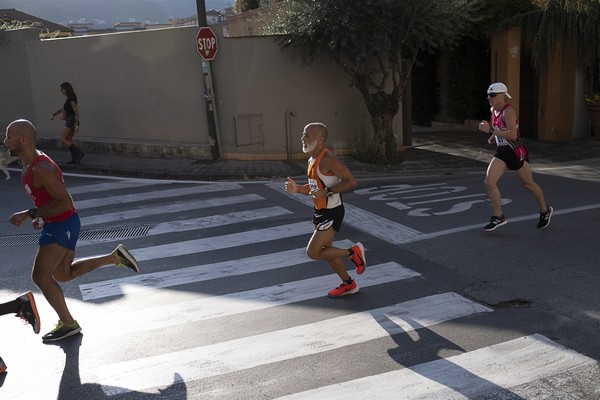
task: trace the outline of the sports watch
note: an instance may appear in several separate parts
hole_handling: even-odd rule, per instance
[[[333,197],[334,193],[332,191],[329,187],[326,188],[327,196],[328,197]]]

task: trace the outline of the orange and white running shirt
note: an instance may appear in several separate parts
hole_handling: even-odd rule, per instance
[[[319,165],[323,156],[329,152],[329,149],[323,148],[316,158],[311,157],[308,161],[308,183],[311,191],[318,189],[330,188],[339,183],[341,179],[335,175],[331,174],[332,175],[325,174],[320,171]],[[342,198],[340,193],[336,193],[332,196],[319,199],[313,197],[313,201],[315,209],[331,209],[336,207],[342,205]]]

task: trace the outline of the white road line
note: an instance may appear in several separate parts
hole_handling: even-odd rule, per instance
[[[219,214],[205,217],[196,218],[180,221],[174,221],[157,224],[149,229],[148,235],[155,235],[167,233],[188,231],[193,230],[197,230],[219,226],[245,222],[274,217],[292,213],[293,212],[277,206],[258,209],[241,211],[223,214]]]
[[[468,300],[455,293],[445,293],[418,299],[386,307],[339,317],[314,323],[210,345],[150,357],[103,365],[98,368],[98,381],[102,386],[103,391],[110,396],[137,390],[172,384],[174,373],[178,373],[187,381],[210,377],[272,363],[320,353],[381,338],[398,333],[414,330],[457,318],[493,310]],[[340,332],[352,332],[341,336]]]
[[[200,253],[207,251],[216,250],[264,242],[291,237],[310,234],[313,230],[313,225],[309,222],[298,222],[300,223],[289,224],[261,229],[246,231],[225,235],[178,242],[136,249],[131,251],[138,261],[142,261],[159,259]],[[198,258],[202,257],[198,254]]]
[[[218,296],[197,293],[194,300],[169,304],[163,304],[138,310],[134,313],[112,313],[104,319],[98,319],[86,325],[92,325],[92,332],[94,324],[118,326],[114,331],[114,335],[121,335],[182,325],[208,319],[234,315],[302,301],[327,296],[328,291],[339,284],[339,279],[334,275],[323,277],[317,277],[241,292]],[[389,262],[369,267],[369,274],[361,275],[359,284],[361,289],[376,285],[418,277],[419,273],[393,262]]]
[[[542,335],[534,334],[448,358],[433,361],[408,368],[337,384],[282,397],[278,400],[311,399],[334,399],[338,400],[363,399],[387,399],[394,398],[401,393],[402,400],[431,399],[457,400],[471,399],[482,395],[499,391],[501,388],[508,389],[527,383],[547,378],[574,368],[595,363],[596,361],[553,342]]]
[[[136,179],[132,179],[130,180],[118,180],[101,183],[97,183],[78,186],[69,186],[68,191],[73,195],[83,194],[87,193],[105,191],[127,189],[136,188],[140,188],[145,186],[158,185],[172,184],[172,182],[163,182],[151,181]]]
[[[266,199],[256,194],[246,194],[239,196],[232,196],[213,198],[202,200],[181,201],[172,203],[165,207],[165,205],[155,206],[148,206],[146,205],[142,208],[111,212],[104,214],[97,214],[87,217],[82,217],[80,212],[81,222],[82,226],[87,227],[89,226],[144,217],[150,217],[156,215],[161,215],[177,213],[221,206],[260,201]]]
[[[392,221],[344,202],[346,211],[344,219],[344,223],[351,226],[356,229],[395,245],[417,240],[423,235],[423,233],[407,226]],[[308,206],[313,207],[312,197],[297,194],[293,194],[292,197],[302,203]],[[282,191],[282,183],[274,183],[267,186],[276,191]]]
[[[470,230],[483,230],[483,225],[486,223],[482,221],[482,224],[470,225],[429,233],[424,233],[420,236],[405,241],[398,244],[403,244],[435,238],[441,236],[449,235]],[[554,210],[553,217],[557,215],[563,215],[578,212],[592,210],[600,208],[600,203],[595,204],[564,209]],[[509,223],[514,222],[519,222],[535,220],[539,220],[539,214],[531,214],[526,216],[516,217],[507,216],[507,220]],[[498,228],[502,230],[506,228]]]
[[[121,204],[159,200],[176,197],[186,196],[241,189],[241,185],[234,183],[213,183],[215,184],[197,185],[191,187],[171,189],[153,191],[94,199],[75,201],[75,205],[78,210],[99,207],[105,207],[109,205]]]
[[[198,282],[263,271],[292,266],[312,261],[306,256],[305,247],[286,251],[256,256],[250,256],[242,260],[238,259],[216,263],[207,264],[152,273],[135,275],[123,278],[79,285],[83,301],[138,292],[146,290],[176,286],[194,282]],[[353,243],[347,240],[334,242],[335,247],[350,247]]]

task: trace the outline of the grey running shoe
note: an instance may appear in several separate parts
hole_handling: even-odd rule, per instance
[[[76,320],[71,326],[65,325],[60,319],[56,326],[53,330],[42,337],[43,342],[48,342],[57,341],[77,334],[81,331],[81,327],[79,325]]]
[[[537,225],[538,230],[539,229],[543,229],[547,227],[550,223],[553,212],[553,208],[551,206],[547,206],[547,212],[542,214],[541,212],[540,215],[540,219]]]
[[[492,231],[498,227],[506,224],[507,222],[506,218],[503,216],[500,217],[492,216],[489,223],[483,228],[487,231]]]
[[[0,374],[4,373],[6,371],[7,367],[2,358],[0,356]]]
[[[35,334],[38,334],[40,331],[41,324],[39,315],[36,306],[35,300],[31,291],[29,291],[15,299],[19,304],[21,308],[16,315],[31,325]]]
[[[125,248],[123,244],[119,244],[112,254],[117,257],[118,261],[117,261],[116,265],[125,267],[129,268],[135,272],[140,272],[140,269],[138,263],[132,254]]]

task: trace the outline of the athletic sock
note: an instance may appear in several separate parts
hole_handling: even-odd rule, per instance
[[[351,278],[348,280],[344,280],[345,283],[350,285],[351,283],[352,285],[353,279]]]

